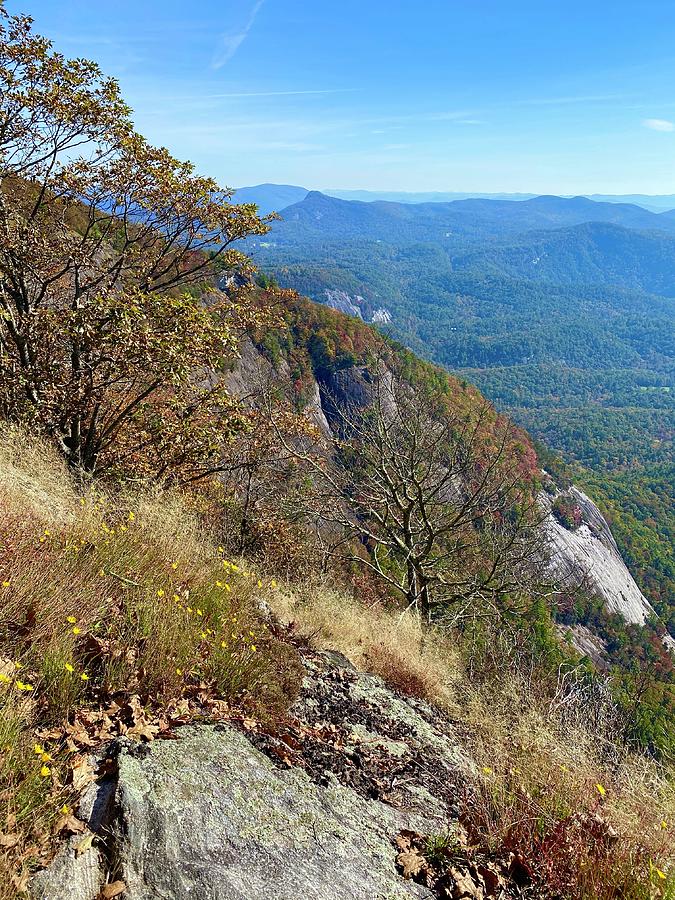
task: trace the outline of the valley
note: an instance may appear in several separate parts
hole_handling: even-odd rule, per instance
[[[423,356],[467,378],[546,446],[559,452],[582,484],[592,491],[613,524],[621,549],[645,592],[675,634],[675,517],[673,447],[675,426],[675,218],[633,205],[548,197],[522,201],[469,199],[450,203],[407,204],[348,201],[311,192],[302,201],[283,209],[270,234],[250,248],[257,262],[280,283],[325,304],[340,291],[368,322],[379,309],[389,314],[383,331]]]

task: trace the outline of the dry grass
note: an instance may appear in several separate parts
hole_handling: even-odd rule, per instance
[[[463,721],[463,731],[481,777],[466,807],[467,822],[471,822],[476,841],[492,852],[518,852],[531,868],[543,897],[562,897],[577,900],[650,900],[675,897],[674,865],[675,799],[671,777],[654,762],[609,745],[597,733],[562,725],[536,675],[520,676],[512,660],[495,665],[493,654],[484,666],[472,655],[474,648],[463,648],[461,636],[425,628],[414,615],[360,604],[343,591],[321,585],[287,586],[270,596],[274,612],[310,638],[315,647],[341,651],[358,668],[378,674],[395,689],[430,700]]]
[[[0,853],[0,900],[16,896],[17,855],[37,862],[62,805],[70,802],[69,766],[72,752],[61,740],[42,737],[81,709],[95,710],[115,697],[137,695],[150,711],[202,692],[274,714],[283,708],[297,685],[298,672],[291,650],[271,636],[257,609],[261,599],[319,648],[339,650],[361,669],[378,673],[397,690],[427,699],[461,720],[481,777],[465,811],[477,841],[495,852],[518,852],[539,879],[541,897],[562,897],[574,900],[650,900],[675,897],[674,864],[675,802],[670,777],[653,762],[610,746],[582,727],[563,727],[535,676],[520,676],[518,665],[493,654],[482,662],[457,634],[425,628],[415,615],[357,601],[347,590],[320,582],[282,586],[246,571],[246,563],[225,560],[183,498],[165,494],[105,495],[95,485],[78,494],[58,458],[41,446],[29,446],[21,433],[8,429],[0,433],[0,782],[0,835],[17,835],[17,844]]]
[[[0,864],[7,871],[20,853],[37,860],[67,794],[73,751],[64,728],[81,708],[95,710],[132,703],[149,717],[181,699],[226,701],[263,717],[281,713],[300,682],[295,652],[272,636],[258,609],[271,587],[212,545],[180,497],[167,494],[107,495],[93,485],[79,496],[59,461],[44,448],[27,449],[20,433],[9,429],[0,435],[0,718],[0,833],[9,853]],[[16,892],[6,872],[4,891]]]
[[[621,748],[580,727],[572,728],[561,723],[543,695],[516,674],[504,672],[500,683],[465,685],[464,710],[472,751],[481,772],[481,784],[466,813],[480,840],[490,847],[506,849],[520,855],[542,881],[551,896],[587,900],[645,900],[674,896],[675,835],[675,795],[671,775],[654,762]]]
[[[291,585],[272,593],[270,600],[273,611],[283,622],[293,622],[301,633],[309,636],[315,648],[336,650],[345,655],[357,668],[379,675],[396,690],[431,701],[450,712],[456,712],[455,685],[461,672],[460,653],[444,633],[424,627],[418,616],[378,606],[364,606],[343,590],[320,583],[309,583],[302,585]]]

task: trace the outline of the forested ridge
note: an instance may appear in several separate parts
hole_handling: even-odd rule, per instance
[[[445,204],[354,203],[311,194],[302,202],[283,210],[270,235],[253,247],[256,259],[281,282],[319,301],[326,301],[326,290],[341,290],[357,298],[366,320],[380,306],[390,311],[393,320],[385,329],[419,354],[465,376],[546,445],[560,451],[612,520],[621,549],[648,597],[671,624],[675,607],[674,512],[672,467],[675,418],[675,246],[668,217],[633,207],[547,197],[525,202],[469,201]]]

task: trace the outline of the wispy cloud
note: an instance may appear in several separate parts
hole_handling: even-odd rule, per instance
[[[206,99],[227,99],[250,98],[261,98],[283,96],[295,96],[318,95],[335,94],[356,92],[360,88],[345,88],[341,89],[313,89],[291,90],[277,90],[250,92],[230,92],[211,94],[206,95]]]
[[[675,123],[668,120],[656,118],[643,119],[642,125],[648,129],[660,132],[671,132],[675,131]]]
[[[266,0],[256,0],[250,12],[248,19],[240,29],[225,34],[221,37],[219,46],[216,51],[211,65],[213,69],[219,69],[225,65],[235,54],[247,37],[253,26],[260,10]]]

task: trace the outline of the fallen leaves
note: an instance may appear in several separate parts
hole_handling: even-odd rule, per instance
[[[75,846],[75,853],[78,858],[80,856],[92,848],[93,842],[96,836],[93,832],[87,832],[84,836]]]
[[[89,759],[83,756],[75,757],[75,761],[71,762],[71,769],[73,789],[78,793],[82,793],[82,791],[96,779],[95,768]]]
[[[100,894],[101,900],[111,900],[125,892],[126,888],[126,883],[120,880],[118,880],[103,887]]]
[[[13,833],[9,834],[0,834],[0,848],[6,849],[10,849],[14,847],[18,844],[21,839],[20,835],[17,833]]]
[[[491,859],[470,845],[467,833],[462,824],[457,821],[451,831],[443,835],[427,836],[405,829],[399,832],[394,841],[399,852],[396,858],[397,867],[404,878],[411,879],[433,890],[437,897],[455,900],[486,900],[513,895],[506,892],[509,881],[509,862],[504,860]]]
[[[56,834],[64,833],[71,834],[75,834],[83,832],[86,826],[82,821],[78,819],[70,812],[62,812],[60,818],[55,822],[54,830]]]
[[[396,860],[397,865],[402,869],[402,873],[404,878],[408,879],[419,874],[425,865],[425,859],[415,850],[410,850],[399,853]]]

